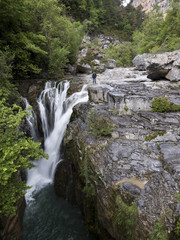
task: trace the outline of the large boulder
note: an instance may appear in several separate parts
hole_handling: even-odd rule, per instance
[[[117,63],[116,62],[114,59],[108,59],[107,61],[106,68],[111,69],[116,68]]]
[[[135,65],[138,70],[147,70],[148,74],[148,78],[155,80],[166,79],[172,81],[179,81],[180,79],[180,50],[175,50],[177,51],[163,53],[161,54],[144,54],[136,56],[133,60],[133,64]]]
[[[90,65],[88,64],[82,63],[84,64],[78,64],[77,67],[77,72],[80,73],[84,73],[88,74],[92,73],[92,69]]]

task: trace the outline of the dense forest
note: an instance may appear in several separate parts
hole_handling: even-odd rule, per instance
[[[131,65],[132,59],[136,54],[147,52],[156,53],[167,51],[172,51],[180,48],[180,4],[178,0],[174,0],[164,19],[157,6],[148,16],[144,15],[140,8],[135,9],[130,3],[125,8],[122,4],[122,1],[116,0],[5,0],[0,0],[0,104],[0,195],[0,216],[15,214],[15,207],[14,203],[23,195],[26,189],[26,185],[20,179],[19,172],[32,166],[29,161],[30,158],[37,159],[44,156],[43,151],[39,149],[39,144],[35,143],[24,134],[21,128],[21,124],[24,120],[28,113],[22,110],[18,105],[18,94],[16,89],[12,83],[18,79],[24,79],[42,77],[44,73],[59,76],[67,63],[73,64],[76,63],[78,53],[84,34],[95,36],[101,33],[112,36],[119,39],[120,43],[116,46],[112,46],[108,49],[107,54],[118,62],[119,66],[126,66]]]

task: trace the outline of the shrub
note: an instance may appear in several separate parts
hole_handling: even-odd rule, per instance
[[[118,195],[116,198],[117,209],[115,215],[114,220],[122,229],[127,238],[125,239],[133,239],[134,235],[135,227],[136,229],[136,224],[138,213],[138,211],[134,202],[133,202],[129,205],[128,205],[122,200],[121,196]]]
[[[176,224],[174,231],[176,235],[176,236],[180,237],[180,216]]]
[[[162,136],[167,132],[165,131],[154,131],[145,137],[145,141],[151,141],[151,140],[156,138],[158,136]]]
[[[167,97],[158,97],[160,98],[155,98],[152,102],[152,108],[153,112],[173,112],[180,111],[180,106],[178,106],[170,102]]]
[[[115,45],[110,45],[109,49],[106,52],[107,56],[116,60],[118,66],[123,66],[125,67],[132,66],[132,61],[135,56],[134,50],[131,42],[124,42],[114,46]]]
[[[169,239],[168,236],[167,232],[164,225],[162,221],[157,222],[154,226],[153,230],[150,234],[150,240],[167,240]]]
[[[100,114],[95,113],[95,111],[91,111],[88,117],[88,124],[91,129],[92,129],[93,133],[93,134],[97,139],[104,136],[109,136],[115,128],[115,127],[111,122],[106,120],[104,117],[99,115]]]

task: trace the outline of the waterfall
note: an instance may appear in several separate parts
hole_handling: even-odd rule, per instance
[[[86,85],[84,85],[81,91],[73,94],[67,98],[67,92],[69,88],[69,82],[67,81],[62,82],[58,83],[48,81],[45,85],[44,89],[41,93],[37,101],[39,108],[42,125],[42,128],[44,136],[44,150],[49,156],[48,160],[44,158],[37,161],[32,161],[35,167],[27,171],[27,185],[32,187],[28,191],[26,195],[26,200],[32,200],[32,194],[35,190],[39,190],[49,183],[53,183],[54,173],[56,168],[57,162],[61,161],[60,150],[61,143],[63,139],[66,130],[67,124],[68,124],[75,105],[79,103],[88,101],[88,93],[86,89]]]

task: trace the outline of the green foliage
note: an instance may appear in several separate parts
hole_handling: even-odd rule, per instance
[[[167,132],[165,131],[154,131],[145,137],[145,141],[151,141],[151,140],[156,138],[158,136],[162,136]]]
[[[124,107],[124,110],[127,111],[130,109],[128,107]]]
[[[177,222],[176,223],[176,227],[175,225],[174,231],[177,237],[180,237],[180,216]]]
[[[34,61],[33,59],[35,55],[43,55],[47,53],[41,47],[45,41],[45,37],[32,31],[32,28],[30,27],[29,20],[31,14],[28,9],[26,0],[8,0],[6,1],[2,0],[0,3],[0,12],[1,18],[0,29],[1,35],[0,48],[4,51],[9,46],[9,51],[14,58],[13,65],[13,74],[19,76],[26,75],[31,72],[38,73],[40,72],[40,69]]]
[[[162,221],[160,221],[158,222],[154,225],[153,231],[150,233],[150,240],[167,240],[169,239],[167,231]]]
[[[180,192],[176,192],[175,195],[175,199],[180,202]]]
[[[5,98],[8,102],[12,102],[17,101],[17,95],[18,97],[17,91],[13,84],[11,84],[9,80],[12,78],[12,69],[11,65],[13,60],[13,55],[12,57],[11,53],[7,50],[3,52],[0,49],[0,99]]]
[[[59,73],[66,64],[67,62],[74,63],[76,60],[77,53],[83,37],[83,26],[78,22],[71,22],[65,15],[65,7],[59,3],[58,0],[33,0],[35,1],[27,0],[8,0],[6,1],[2,0],[0,3],[0,16],[1,14],[0,33],[1,37],[0,44],[0,49],[4,52],[8,46],[10,54],[14,59],[13,63],[12,61],[13,76],[18,77],[26,77],[33,74],[39,74],[41,70]]]
[[[91,129],[92,129],[93,133],[93,134],[97,139],[105,136],[110,136],[113,131],[115,128],[115,127],[111,122],[106,120],[106,119],[95,112],[96,111],[92,111],[89,113],[88,120],[88,124]]]
[[[172,51],[180,48],[180,2],[175,0],[170,4],[172,8],[167,11],[167,14],[165,20],[164,20],[162,15],[159,13],[158,9],[156,9],[152,12],[149,15],[145,20],[142,25],[141,29],[137,30],[133,33],[133,39],[134,45],[136,49],[136,53],[139,54],[150,52],[151,53],[159,53],[167,51]]]
[[[106,53],[109,58],[112,58],[116,60],[117,64],[117,66],[121,66],[125,67],[132,66],[132,61],[135,56],[134,49],[131,42],[124,42],[114,46],[116,45],[109,45],[111,46],[107,49]]]
[[[119,111],[115,109],[112,109],[112,110],[115,115],[119,115]]]
[[[91,151],[85,149],[83,145],[82,148],[82,155],[83,163],[81,172],[81,176],[83,176],[85,181],[85,185],[83,189],[83,191],[87,197],[92,197],[96,196],[96,190],[94,185],[94,181],[97,181],[98,179],[97,175],[95,173],[91,168],[90,165],[89,154],[91,154]]]
[[[136,9],[129,4],[126,8],[122,7],[122,1],[116,0],[76,0],[59,0],[66,6],[66,10],[68,14],[72,16],[77,20],[83,22],[85,32],[92,33],[103,33],[112,36],[118,36],[123,39],[131,39],[132,32],[135,28],[140,26],[144,15],[140,8]]]
[[[63,5],[59,5],[58,0],[38,0],[32,1],[28,0],[30,9],[33,14],[31,14],[31,22],[40,26],[37,32],[41,32],[45,38],[47,43],[44,48],[48,54],[47,59],[47,66],[50,72],[59,73],[65,66],[68,62],[75,63],[78,52],[83,36],[83,29],[82,25],[78,22],[73,23],[66,17],[64,13],[65,11]]]
[[[5,99],[0,101],[0,216],[14,215],[16,210],[15,204],[18,199],[24,195],[27,188],[24,182],[22,182],[19,176],[20,171],[22,171],[33,166],[30,162],[30,158],[34,159],[38,159],[46,156],[40,148],[40,143],[36,143],[31,139],[24,136],[20,130],[20,126],[23,119],[27,116],[27,112],[22,110],[21,108],[14,104],[12,107],[6,106]]]
[[[175,112],[180,111],[180,106],[174,104],[169,101],[167,97],[161,97],[157,98],[153,98],[155,99],[152,101],[152,108],[153,112]]]
[[[138,215],[138,211],[135,203],[133,202],[129,205],[128,205],[122,200],[121,196],[118,195],[116,198],[116,202],[117,208],[114,219],[115,223],[118,224],[127,238],[125,239],[134,239],[134,234],[136,226],[136,223]]]

